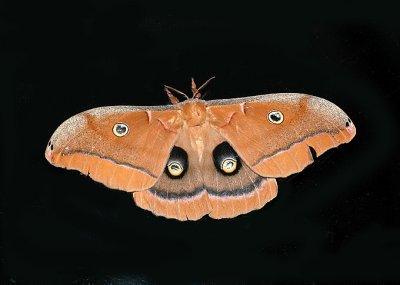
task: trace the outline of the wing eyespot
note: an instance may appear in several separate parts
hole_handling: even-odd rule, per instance
[[[276,110],[272,110],[274,111],[269,112],[267,117],[270,122],[274,124],[281,124],[284,120],[284,116],[282,112]]]
[[[180,163],[176,161],[172,161],[167,165],[167,169],[170,175],[174,176],[175,177],[179,177],[183,172],[184,171],[183,167]]]
[[[167,164],[165,168],[165,172],[169,178],[174,179],[178,179],[183,177],[187,171],[188,167],[188,156],[185,150],[179,147],[174,146],[172,150],[171,151]]]
[[[120,137],[122,137],[128,134],[129,132],[129,126],[124,123],[116,123],[113,128],[113,132],[115,136]]]
[[[227,142],[224,142],[218,145],[217,145],[212,154],[215,167],[217,171],[224,175],[234,175],[238,173],[241,167],[240,158],[234,150]]]
[[[236,159],[230,158],[226,158],[222,163],[220,167],[222,171],[226,173],[226,174],[230,174],[234,172],[235,171],[237,167],[237,163]]]
[[[47,148],[51,150],[52,152],[54,150],[54,146],[51,140],[50,140],[47,145]]]
[[[352,122],[350,118],[347,118],[346,123],[345,121],[345,126],[348,127],[352,124]]]

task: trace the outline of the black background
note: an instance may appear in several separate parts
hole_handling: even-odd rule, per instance
[[[215,2],[165,1],[104,1],[4,1],[0,3],[1,85],[1,151],[2,225],[1,254],[2,280],[4,284],[158,284],[167,282],[197,284],[289,282],[354,281],[365,282],[400,281],[400,199],[398,181],[400,164],[398,158],[398,97],[400,93],[400,26],[397,7],[380,1],[378,6],[364,3],[340,5],[336,2],[294,3]],[[208,87],[207,99],[230,98],[277,92],[302,92],[325,98],[340,106],[355,122],[358,134],[352,142],[329,152],[301,173],[279,181],[279,196],[259,211],[229,220],[213,220],[207,217],[195,222],[180,222],[158,217],[135,206],[130,194],[111,190],[77,173],[53,167],[44,158],[45,145],[55,128],[70,116],[90,108],[108,105],[161,105],[169,102],[163,91],[164,83],[189,93],[190,76],[195,77],[199,83],[214,75],[218,77]]]

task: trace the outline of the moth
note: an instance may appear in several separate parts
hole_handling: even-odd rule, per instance
[[[356,133],[356,128],[348,116],[336,105],[324,99],[305,94],[291,93],[270,94],[241,98],[205,101],[201,99],[201,91],[211,78],[198,89],[193,79],[191,87],[193,95],[190,99],[185,93],[168,86],[164,87],[172,104],[164,106],[112,106],[95,108],[73,116],[60,125],[51,137],[45,151],[45,157],[54,166],[77,170],[110,188],[131,192],[136,205],[157,215],[180,220],[197,220],[206,215],[216,219],[231,218],[261,208],[278,194],[276,178],[285,177],[301,171],[313,161],[313,152],[317,157],[329,149],[351,141]],[[172,91],[184,96],[186,100],[180,102]]]

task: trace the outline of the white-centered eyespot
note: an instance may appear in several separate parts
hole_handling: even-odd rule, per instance
[[[129,130],[129,128],[126,124],[122,123],[116,123],[113,128],[113,133],[118,137],[122,137],[128,134]]]
[[[237,166],[237,161],[231,158],[228,158],[224,160],[221,165],[221,170],[228,174],[232,173],[236,170]]]
[[[173,161],[167,165],[167,167],[169,174],[175,177],[176,177],[180,176],[183,172],[184,171],[183,167],[179,162]]]
[[[268,120],[272,123],[276,124],[280,124],[282,123],[284,119],[284,115],[279,111],[275,110],[270,112],[269,112],[268,116]]]

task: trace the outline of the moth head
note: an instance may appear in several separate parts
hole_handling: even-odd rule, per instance
[[[172,104],[178,104],[180,101],[177,97],[172,94],[172,91],[184,97],[185,100],[197,99],[202,98],[200,91],[207,86],[209,82],[215,78],[215,76],[214,76],[210,78],[199,87],[197,87],[195,82],[193,78],[191,80],[191,87],[192,95],[191,99],[188,95],[181,91],[169,86],[165,85],[164,84],[164,89],[168,96]]]

